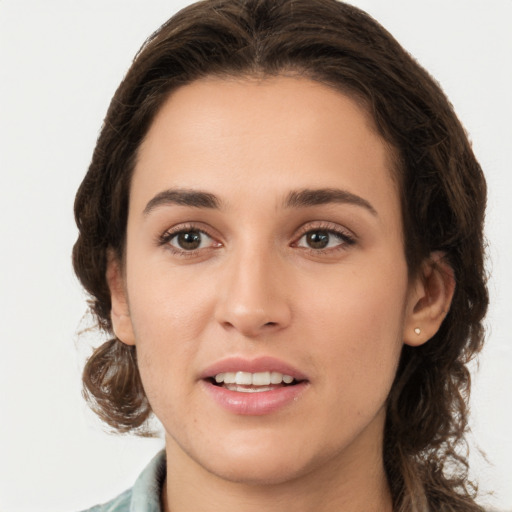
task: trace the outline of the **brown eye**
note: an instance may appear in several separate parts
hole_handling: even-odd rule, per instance
[[[202,232],[197,230],[190,230],[177,233],[169,240],[169,244],[178,249],[186,251],[191,251],[199,249],[211,244],[212,239],[209,236]]]
[[[354,239],[346,233],[337,231],[332,229],[313,229],[303,234],[298,240],[295,245],[306,249],[321,251],[327,249],[327,250],[340,248],[345,248],[355,243]]]
[[[322,249],[326,248],[329,244],[330,238],[330,234],[325,231],[313,231],[306,234],[306,242],[308,246],[314,249]]]

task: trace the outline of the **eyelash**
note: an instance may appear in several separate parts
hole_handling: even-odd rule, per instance
[[[356,237],[349,231],[331,223],[321,223],[313,227],[310,225],[303,226],[300,231],[298,236],[292,244],[292,246],[302,249],[316,255],[329,254],[339,251],[344,251],[356,244]],[[321,232],[326,233],[329,235],[333,235],[340,240],[340,243],[334,247],[317,249],[309,247],[303,247],[298,245],[301,239],[307,235],[316,232]]]
[[[327,254],[331,254],[340,250],[345,251],[350,246],[356,245],[356,237],[347,230],[343,230],[338,226],[334,226],[330,223],[321,223],[315,226],[305,225],[300,229],[299,234],[290,245],[316,255]],[[214,240],[216,239],[205,230],[193,224],[188,224],[184,225],[180,225],[165,232],[157,238],[157,246],[164,246],[174,254],[183,257],[195,257],[199,251],[218,248],[223,244]],[[207,247],[188,250],[175,247],[170,242],[181,234],[191,233],[192,232],[204,235],[212,240],[213,244]],[[334,235],[341,242],[334,247],[322,248],[303,247],[299,245],[300,240],[307,235],[315,232],[319,233],[322,232],[330,235]]]
[[[157,244],[159,246],[164,246],[174,254],[181,257],[195,257],[199,251],[203,251],[206,249],[213,249],[222,245],[220,242],[216,242],[214,237],[210,235],[207,231],[193,224],[189,224],[185,225],[180,225],[165,232],[158,237]],[[192,233],[190,232],[199,233],[206,236],[214,241],[214,245],[206,248],[201,248],[190,250],[181,249],[173,246],[171,243],[172,240],[181,234]]]

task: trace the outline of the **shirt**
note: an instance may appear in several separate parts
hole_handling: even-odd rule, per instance
[[[161,450],[151,461],[139,476],[132,488],[127,490],[117,497],[107,503],[101,505],[97,505],[82,512],[161,512],[161,493],[166,474],[166,462],[165,451]]]

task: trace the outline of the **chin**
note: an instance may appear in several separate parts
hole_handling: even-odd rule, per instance
[[[252,459],[248,460],[236,460],[229,463],[205,465],[205,468],[211,473],[227,481],[250,486],[264,486],[285,484],[298,478],[304,474],[309,472],[298,462],[296,457],[270,461],[266,458],[258,457],[257,460]]]
[[[242,439],[232,436],[228,439],[220,440],[216,443],[214,453],[210,450],[192,454],[193,458],[210,473],[230,482],[253,486],[270,485],[278,485],[293,481],[309,473],[319,466],[326,463],[332,455],[333,450],[326,450],[321,447],[308,453],[303,442],[297,442],[288,434],[287,439],[280,436],[273,437],[268,433],[263,437],[256,435],[250,439]],[[315,444],[310,442],[309,447]]]

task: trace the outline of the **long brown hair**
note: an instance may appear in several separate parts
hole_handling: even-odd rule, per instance
[[[112,100],[87,173],[76,196],[75,215],[80,234],[72,252],[75,271],[91,297],[91,307],[101,328],[112,335],[110,295],[105,276],[109,251],[123,257],[130,183],[137,151],[155,115],[172,90],[204,76],[272,76],[290,72],[327,84],[353,97],[369,111],[381,135],[394,150],[396,178],[400,187],[406,257],[411,275],[417,272],[420,264],[432,251],[442,251],[454,271],[456,286],[452,306],[437,334],[420,348],[404,346],[396,378],[388,400],[384,450],[384,460],[396,511],[465,511],[482,510],[474,501],[473,488],[467,479],[467,460],[461,451],[467,426],[467,403],[471,381],[467,365],[483,344],[482,320],[488,305],[484,259],[483,221],[486,198],[485,181],[464,130],[439,86],[387,31],[360,9],[334,0],[206,0],[187,7],[164,24],[145,42]],[[118,431],[142,431],[151,411],[137,369],[136,350],[113,338],[95,351],[86,364],[83,376],[85,396],[102,419]]]

